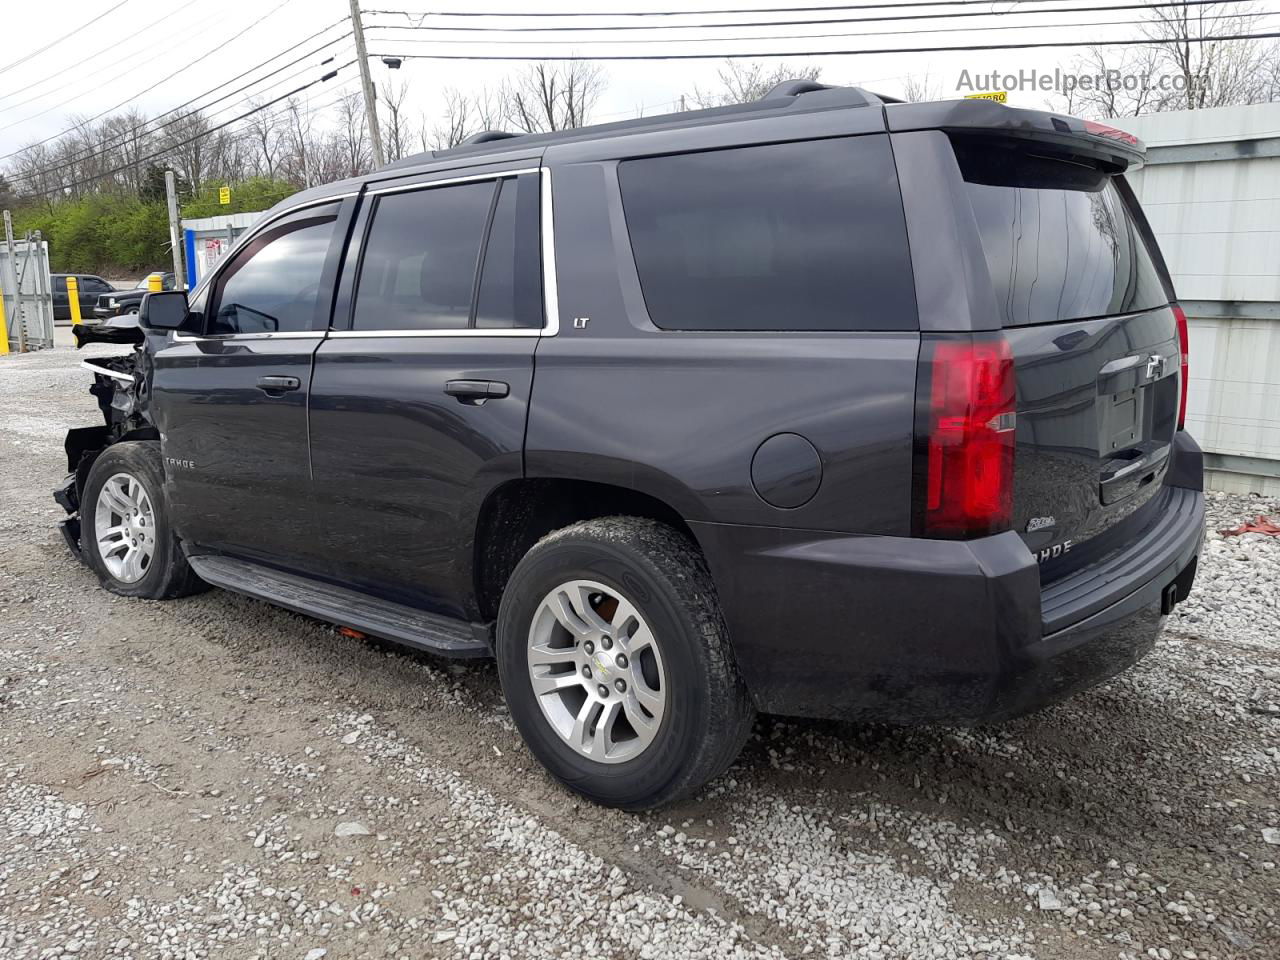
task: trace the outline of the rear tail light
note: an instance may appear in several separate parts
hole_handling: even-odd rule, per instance
[[[918,532],[924,536],[950,538],[985,536],[1011,528],[1016,402],[1014,367],[1011,350],[1003,336],[927,339],[923,345],[917,413],[917,450],[916,491]]]
[[[1177,424],[1177,429],[1184,429],[1187,407],[1189,363],[1189,341],[1188,322],[1185,313],[1181,307],[1175,304],[1172,308],[1176,320],[1177,332],[1180,354],[1180,400]]]

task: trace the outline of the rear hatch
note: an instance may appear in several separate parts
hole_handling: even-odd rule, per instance
[[[981,238],[1003,328],[1013,356],[1017,393],[1012,525],[1039,560],[1046,581],[1068,571],[1099,551],[1079,548],[1114,538],[1134,524],[1125,523],[1157,494],[1166,471],[1179,416],[1181,347],[1170,285],[1133,195],[1114,168],[1050,149],[1031,140],[952,133],[951,138]]]

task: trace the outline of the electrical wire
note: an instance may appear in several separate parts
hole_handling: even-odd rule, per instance
[[[201,99],[261,68],[272,61],[286,55],[349,19],[343,18],[258,64],[173,108],[137,124],[125,134],[126,138],[159,119],[182,110]],[[238,88],[234,91],[210,102],[204,108],[228,98],[317,54],[329,47],[346,39],[352,35],[348,32],[325,42],[315,49]],[[48,143],[77,129],[73,127],[0,156],[0,161],[8,159],[34,147]],[[127,100],[83,122],[90,123],[131,101]]]
[[[567,18],[604,16],[611,17],[676,17],[698,15],[734,15],[739,14],[823,12],[853,10],[878,10],[929,7],[961,7],[982,6],[991,7],[999,3],[1020,6],[1037,3],[1054,2],[1059,0],[931,0],[910,0],[904,2],[783,7],[759,7],[720,9],[702,9],[675,11],[530,11],[436,10],[432,11],[382,10],[365,10],[364,14],[397,14],[426,17],[431,16],[485,18],[513,17],[518,18]],[[1006,11],[992,11],[991,15],[1003,15]]]
[[[195,100],[145,121],[122,133],[115,141],[95,143],[84,151],[68,158],[58,158],[58,164],[23,174],[8,175],[10,184],[34,179],[72,167],[78,163],[95,155],[117,149],[125,144],[144,127],[169,114],[174,114]],[[299,58],[200,107],[199,111],[208,111],[213,105],[236,95],[318,53],[327,47],[350,36],[346,34]],[[316,67],[313,63],[270,84],[262,90],[255,92],[254,96],[262,96],[269,90],[291,81]],[[154,135],[185,118],[189,114],[179,114],[147,131],[146,135]],[[251,96],[213,111],[213,116],[252,100]],[[343,47],[321,62],[321,66],[348,52],[348,48]]]
[[[397,57],[401,59],[499,61],[655,61],[721,59],[756,59],[835,56],[864,56],[890,54],[963,52],[1061,48],[1088,46],[1124,46],[1160,44],[1169,41],[1144,37],[1121,40],[1085,40],[957,45],[938,47],[912,47],[845,50],[769,51],[650,54],[591,54],[567,53],[535,55],[531,54],[460,54],[439,53],[405,54],[386,52],[369,53],[374,57]],[[1178,43],[1197,43],[1280,38],[1280,30],[1256,33],[1228,34],[1196,38],[1182,38]]]
[[[73,36],[81,32],[120,8],[131,0],[120,0],[116,4],[65,34],[48,43],[44,46],[0,68],[0,75],[27,62]]]
[[[225,45],[235,41],[294,0],[282,0],[276,6],[241,30],[198,57],[186,61],[182,67],[146,88],[83,122],[90,123],[114,111],[160,86],[216,53],[220,52]],[[48,113],[70,101],[65,101],[61,104],[55,105],[21,119],[0,127],[2,131]],[[46,143],[76,129],[72,127],[40,142]]]
[[[44,97],[50,96],[61,90],[65,90],[69,87],[86,79],[79,71],[83,69],[85,64],[90,63],[98,58],[112,53],[119,57],[120,52],[115,46],[110,44],[102,46],[100,50],[76,61],[77,72],[65,83],[32,97],[27,97],[27,99],[8,106],[0,106],[0,114],[7,110],[12,110],[35,100],[40,100]],[[128,40],[135,40],[152,28],[157,27],[166,20],[171,19],[191,6],[201,3],[201,0],[188,0],[181,6],[177,6],[168,13],[158,19],[153,20],[145,26],[132,29],[129,33]],[[16,90],[0,95],[0,100],[7,100],[12,97],[30,90],[34,87],[39,87],[53,79],[64,76],[65,69],[32,83],[28,83],[26,87],[20,87]],[[98,79],[95,77],[90,77],[89,79]]]
[[[774,28],[784,26],[814,26],[826,24],[867,23],[906,20],[913,21],[981,17],[1005,17],[1059,13],[1071,14],[1128,10],[1148,10],[1172,7],[1182,8],[1216,6],[1223,0],[1160,0],[1153,3],[1108,4],[1102,6],[1017,9],[994,13],[989,10],[905,15],[788,20],[746,21],[726,23],[685,23],[656,26],[637,24],[606,26],[421,26],[400,28],[438,31],[491,33],[496,32],[599,32],[734,28],[745,27]]]
[[[114,168],[68,184],[62,184],[54,188],[29,195],[30,196],[46,196],[67,191],[96,182],[128,169],[162,157],[176,149],[190,144],[255,114],[261,112],[314,86],[323,81],[317,78],[252,109],[223,122],[184,140],[168,145],[163,149]],[[335,69],[337,73],[357,62],[354,58]]]
[[[664,38],[591,39],[586,41],[547,39],[501,39],[469,40],[449,38],[431,39],[384,37],[392,42],[414,44],[458,44],[515,45],[568,43],[611,44],[651,44],[655,43],[678,44],[736,42],[760,40],[779,41],[810,39],[837,39],[941,33],[973,32],[1126,26],[1149,24],[1150,20],[1122,20],[1047,24],[1009,24],[965,27],[943,26],[914,29],[875,31],[862,31],[854,33],[790,34],[763,36],[702,37],[682,39]],[[1280,15],[1279,11],[1262,13],[1218,14],[1214,19],[1258,19]],[[365,28],[366,34],[388,30],[419,29],[376,25]]]

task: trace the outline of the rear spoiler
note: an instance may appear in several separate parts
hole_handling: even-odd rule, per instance
[[[932,130],[972,134],[988,134],[1004,138],[1023,139],[1045,144],[1099,161],[1115,173],[1137,168],[1145,161],[1146,147],[1136,136],[1105,124],[1042,111],[1008,107],[993,101],[977,99],[964,99],[952,101],[889,104],[884,108],[889,132]]]

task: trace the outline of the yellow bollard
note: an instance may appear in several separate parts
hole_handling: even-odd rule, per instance
[[[71,318],[73,326],[82,323],[79,298],[78,293],[78,282],[76,278],[72,276],[68,276],[66,280],[68,299]]]
[[[148,275],[148,292],[161,292],[163,289],[163,275],[158,272]]]
[[[8,333],[3,288],[0,288],[0,355],[9,354]]]

